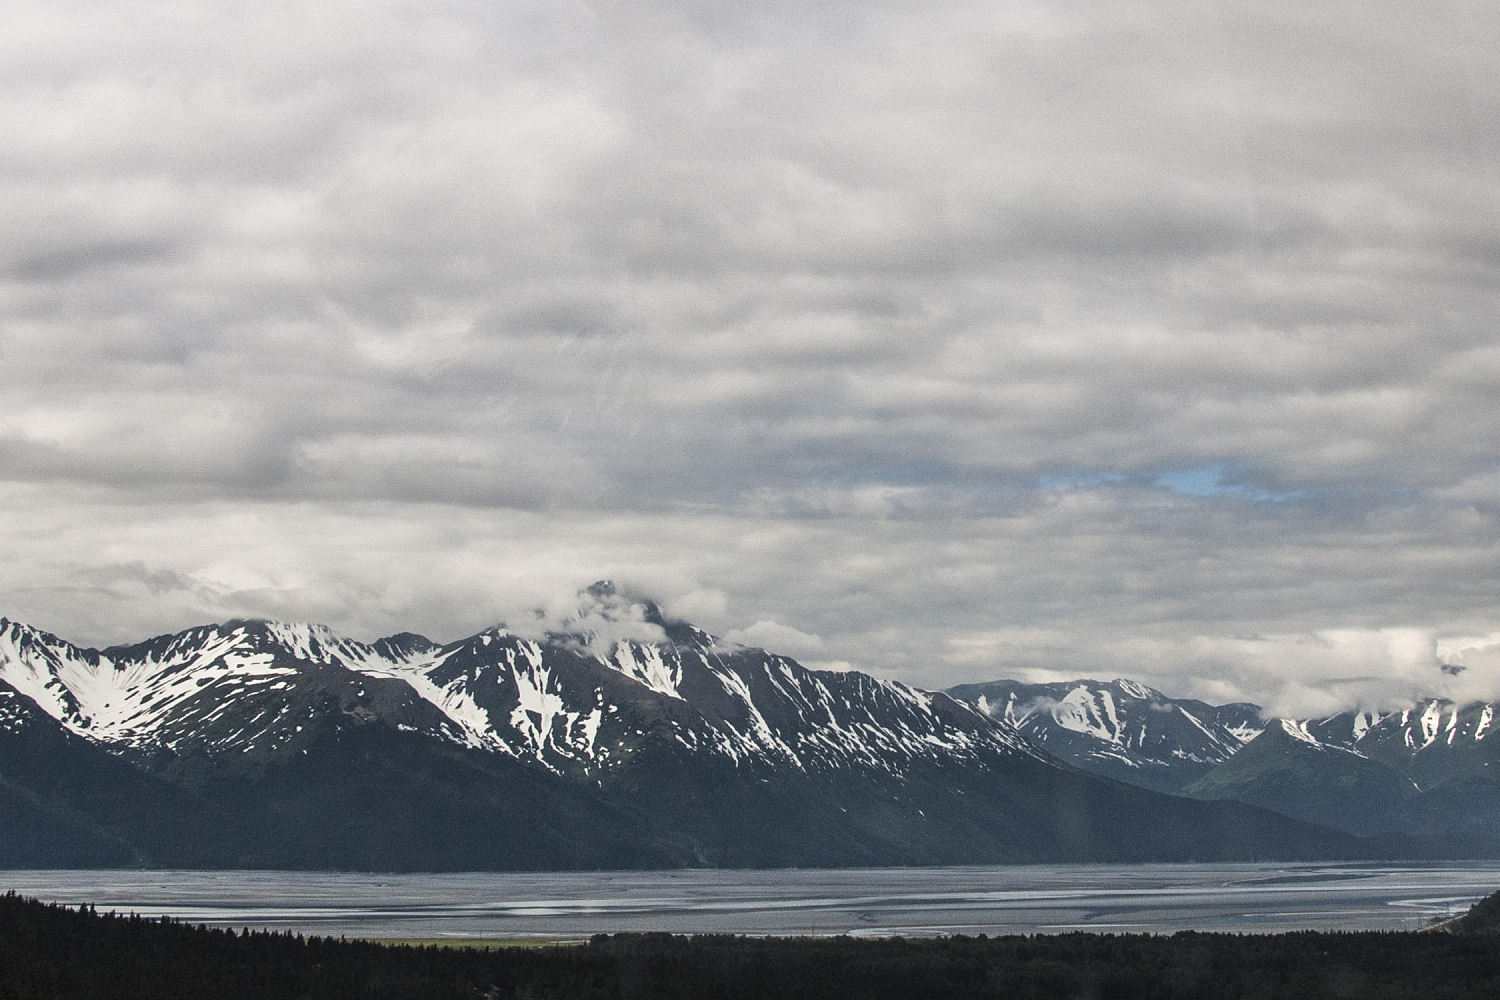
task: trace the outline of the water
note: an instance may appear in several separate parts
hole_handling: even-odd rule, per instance
[[[218,925],[246,926],[350,937],[515,937],[566,938],[625,931],[695,933],[896,935],[1054,933],[1073,931],[1170,933],[1179,930],[1274,932],[1302,929],[1417,929],[1433,919],[1456,914],[1500,886],[1500,861],[1404,865],[1218,864],[991,866],[906,869],[416,874],[210,871],[0,871],[0,888],[49,901]]]

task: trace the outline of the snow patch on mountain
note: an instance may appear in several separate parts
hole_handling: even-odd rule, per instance
[[[616,642],[611,650],[601,658],[619,672],[666,696],[683,700],[677,686],[681,679],[680,661],[670,665],[663,656],[662,645],[646,645],[632,640]]]
[[[442,684],[434,682],[428,674],[433,668],[443,663],[447,656],[443,654],[424,661],[391,663],[365,659],[359,662],[357,669],[368,676],[390,678],[406,683],[421,698],[436,708],[456,726],[462,742],[469,746],[509,753],[512,748],[498,736],[488,711],[478,704],[461,678]]]
[[[1321,750],[1332,750],[1345,749],[1332,744],[1324,743],[1311,734],[1306,721],[1282,719],[1276,722],[1282,732],[1296,740]]]
[[[913,762],[1006,754],[1044,757],[1015,730],[949,698],[860,674],[811,672],[791,659],[744,646],[731,647],[687,624],[666,622],[654,605],[602,591],[589,593],[589,611],[570,619],[571,627],[621,619],[632,636],[603,644],[598,630],[524,636],[500,626],[442,647],[409,633],[366,644],[342,638],[321,625],[232,621],[103,651],[84,650],[10,622],[0,632],[0,678],[73,732],[115,750],[198,747],[212,754],[294,748],[322,731],[383,721],[397,728],[535,762],[554,772],[618,767],[644,748],[669,744],[752,768],[788,767],[805,772],[861,766],[902,774]],[[664,638],[647,643],[636,625]]]

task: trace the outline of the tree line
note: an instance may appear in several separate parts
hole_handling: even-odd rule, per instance
[[[1369,932],[1244,935],[1185,932],[1169,936],[1087,934],[872,939],[643,934],[598,936],[578,946],[474,949],[382,944],[259,930],[230,930],[37,902],[10,893],[0,898],[0,1000],[108,1000],[112,998],[302,1000],[322,998],[462,998],[466,1000],[673,1000],[749,1000],[859,997],[874,1000],[1079,997],[1094,1000],[1148,1000],[1270,998],[1423,998],[1441,1000],[1500,997],[1500,952],[1488,918],[1500,912],[1500,893],[1458,933]]]

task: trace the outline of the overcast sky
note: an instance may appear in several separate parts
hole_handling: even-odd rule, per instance
[[[1500,694],[1500,10],[1491,0],[1259,0],[730,3],[687,0],[159,3],[16,0],[0,41],[0,613],[96,645],[243,615],[320,621],[361,639],[405,628],[451,640],[610,576],[711,630],[819,665],[849,665],[930,688],[971,680],[1132,676],[1168,691],[1306,714],[1436,692]]]

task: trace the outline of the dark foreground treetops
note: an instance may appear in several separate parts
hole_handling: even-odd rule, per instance
[[[907,939],[684,937],[657,934],[602,936],[576,947],[477,950],[394,946],[265,932],[235,932],[39,903],[11,893],[0,899],[0,999],[215,998],[580,998],[892,998],[1214,998],[1492,998],[1500,996],[1500,947],[1485,933],[1301,933],[1260,936],[1186,933],[1170,936],[1073,934],[1056,936]],[[1482,905],[1500,909],[1500,893]]]

